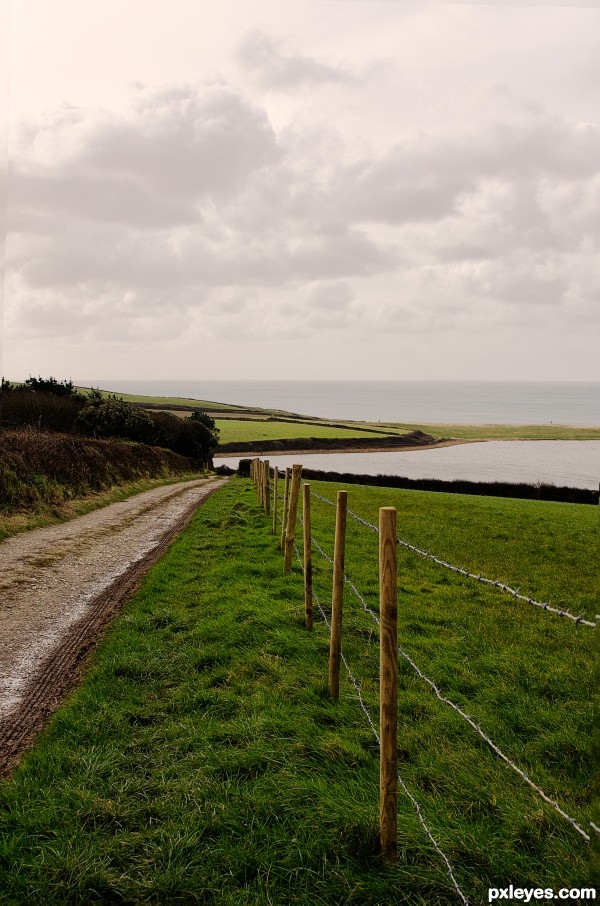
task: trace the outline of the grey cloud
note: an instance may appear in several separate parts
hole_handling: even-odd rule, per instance
[[[270,88],[284,90],[305,85],[313,85],[331,83],[352,83],[356,78],[344,68],[327,65],[310,56],[286,53],[281,42],[261,32],[255,31],[247,35],[238,48],[237,58],[246,69],[256,74],[262,84]]]
[[[549,179],[588,179],[600,172],[600,128],[590,124],[573,124],[532,110],[529,115],[514,122],[491,123],[472,133],[459,136],[413,131],[378,159],[359,162],[339,170],[336,192],[345,202],[346,214],[356,220],[395,223],[437,219],[453,214],[464,197],[475,190],[480,180],[498,178],[520,185],[528,180]]]
[[[81,130],[74,148],[70,134],[74,118],[79,124],[85,114],[75,110],[51,120],[44,126],[45,135],[39,136],[31,125],[23,130],[11,176],[11,203],[23,212],[44,209],[71,216],[151,227],[188,223],[197,218],[202,204],[220,201],[237,193],[257,169],[275,164],[280,155],[274,134],[264,110],[255,107],[233,90],[221,85],[195,87],[186,86],[146,94],[138,101],[130,118],[101,116]],[[54,152],[54,158],[43,166],[35,160],[36,142]]]
[[[309,305],[313,308],[318,309],[324,309],[332,311],[342,311],[347,309],[353,298],[353,292],[347,281],[340,280],[333,282],[321,282],[309,287],[306,294]]]

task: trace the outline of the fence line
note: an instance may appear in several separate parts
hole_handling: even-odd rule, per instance
[[[516,765],[493,741],[474,720],[457,705],[442,694],[435,682],[425,675],[411,657],[398,644],[397,651],[413,668],[419,677],[431,687],[439,701],[449,706],[471,726],[499,758],[512,768],[519,777],[581,835],[589,843],[590,837],[579,823],[529,778],[528,774]],[[398,538],[398,543],[449,568],[454,571],[490,585],[507,590],[508,586],[471,574],[440,559]],[[380,627],[379,617],[369,606],[354,583],[343,573],[343,583],[348,585],[361,604],[363,608]],[[379,736],[364,704],[361,691],[342,652],[341,659],[358,694],[360,703],[378,740]],[[321,556],[330,564],[334,566],[334,561],[313,536],[312,543]],[[379,529],[353,512],[350,508],[346,508],[347,512],[358,521],[379,535]],[[325,623],[329,629],[330,624],[318,599],[317,592],[313,589],[314,598]],[[312,491],[313,496],[331,506],[337,507],[332,501]],[[563,611],[556,611],[586,625],[596,626]],[[537,603],[545,609],[555,610],[516,593],[511,589],[512,593],[531,603]],[[304,565],[294,540],[294,548],[304,574]],[[412,798],[400,776],[397,776],[407,795]],[[600,829],[590,820],[590,827],[600,835]],[[413,804],[418,808],[418,803],[413,799]],[[301,516],[298,520],[303,523]]]
[[[442,694],[435,682],[425,675],[414,661],[399,645],[398,652],[413,668],[419,677],[430,686],[439,700],[450,707],[457,713],[469,724],[500,758],[520,776],[522,780],[575,829],[586,841],[590,843],[590,837],[579,823],[561,808],[559,804],[549,796],[529,778],[528,774],[516,765],[493,741],[471,717],[467,714],[456,704]],[[353,583],[345,574],[343,579],[353,592],[365,610],[373,619],[378,627],[380,624],[379,617],[367,604],[364,598]],[[327,562],[334,562],[313,537],[313,544]]]
[[[519,589],[514,589],[507,584],[497,580],[493,580],[471,573],[444,560],[423,549],[417,547],[398,537],[397,543],[417,554],[431,560],[437,564],[465,577],[498,589],[516,599],[524,601],[534,606],[562,617],[566,617],[579,625],[583,625],[592,628],[596,628],[597,624],[584,618],[584,613],[576,616],[567,610],[555,607],[549,603],[541,602],[520,593]],[[377,526],[369,522],[348,508],[347,513],[357,521],[374,532],[378,534]],[[313,492],[315,497],[331,506],[336,506],[331,500]]]
[[[417,817],[422,827],[437,853],[444,863],[449,877],[457,894],[465,906],[469,906],[468,899],[461,889],[454,875],[451,864],[427,825],[418,802],[408,788],[398,770],[397,777],[400,785],[416,811]],[[342,649],[340,655],[350,680],[356,692],[359,704],[379,745],[381,744],[379,733],[364,701],[361,688],[352,671]],[[313,589],[314,600],[328,629],[330,629],[330,624],[315,590]],[[304,572],[304,566],[297,545],[294,544],[295,552],[301,568]]]

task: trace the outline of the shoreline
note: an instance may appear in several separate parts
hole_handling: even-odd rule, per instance
[[[375,447],[341,447],[323,449],[319,448],[289,449],[279,451],[267,450],[239,451],[241,452],[227,451],[223,452],[215,451],[212,459],[224,459],[228,458],[253,459],[261,456],[266,457],[309,454],[316,455],[373,453],[384,452],[411,452],[472,443],[488,443],[487,439],[449,439],[427,444],[416,444],[403,446]]]

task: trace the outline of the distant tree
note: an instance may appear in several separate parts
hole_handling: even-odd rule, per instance
[[[215,439],[216,443],[218,443],[220,432],[216,424],[215,420],[204,411],[200,409],[195,409],[190,417],[190,421],[199,423],[208,429]]]
[[[28,389],[36,392],[49,393],[58,396],[67,396],[78,395],[78,391],[72,381],[59,381],[53,377],[43,378],[39,375],[37,378],[30,375],[28,379],[25,380],[24,384]]]
[[[13,391],[17,389],[16,385],[13,384],[7,380],[3,376],[0,381],[0,393],[7,393]]]
[[[106,399],[98,392],[87,397],[85,404],[78,415],[74,426],[77,431],[88,436],[101,437],[123,438],[145,443],[152,443],[152,422],[147,411],[118,399]]]

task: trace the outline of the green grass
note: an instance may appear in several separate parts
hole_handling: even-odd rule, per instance
[[[282,576],[281,555],[249,482],[236,479],[210,499],[148,577],[98,650],[84,684],[57,715],[18,771],[0,786],[0,887],[6,904],[179,903],[382,906],[387,903],[435,906],[456,902],[443,866],[402,793],[399,800],[399,863],[383,866],[377,854],[378,765],[376,743],[345,675],[337,705],[325,697],[328,637],[322,621],[309,634],[302,625],[302,581],[297,566],[291,576]],[[399,554],[400,642],[451,698],[468,710],[501,747],[574,817],[586,824],[589,812],[591,663],[594,633],[510,600],[401,550]],[[588,848],[567,823],[546,806],[401,662],[399,673],[399,767],[472,903],[486,902],[487,886],[585,886]],[[374,522],[379,504],[398,505],[400,532],[414,542],[532,589],[536,596],[568,594],[574,608],[591,608],[590,547],[597,516],[594,508],[350,487],[349,506]],[[344,604],[344,650],[376,720],[378,657],[376,627],[349,593]],[[345,569],[377,609],[376,537],[350,519]],[[331,552],[333,509],[314,500],[314,533]],[[328,566],[316,559],[315,586],[324,603],[331,592]],[[313,485],[330,496],[331,485]]]
[[[117,484],[106,490],[67,500],[39,511],[34,512],[26,510],[9,514],[0,513],[0,542],[19,533],[64,522],[115,502],[120,501],[154,488],[189,480],[197,480],[202,476],[198,473],[189,473],[162,478],[149,478]]]
[[[457,438],[471,440],[485,439],[490,440],[600,440],[600,427],[581,427],[562,425],[470,425],[445,424],[418,425],[412,424],[378,426],[384,430],[390,427],[404,431],[419,429],[436,437]]]
[[[385,436],[386,432],[368,433],[364,430],[299,422],[218,419],[217,426],[220,431],[220,443],[291,438],[364,438]]]
[[[150,404],[163,405],[167,408],[170,406],[189,406],[203,409],[207,411],[214,410],[222,411],[229,410],[243,410],[248,407],[241,407],[228,404],[190,398],[151,396],[129,394],[112,391],[101,390],[101,394],[105,397],[115,395],[127,402],[132,402]],[[80,391],[84,393],[92,388],[80,387],[76,387]]]

